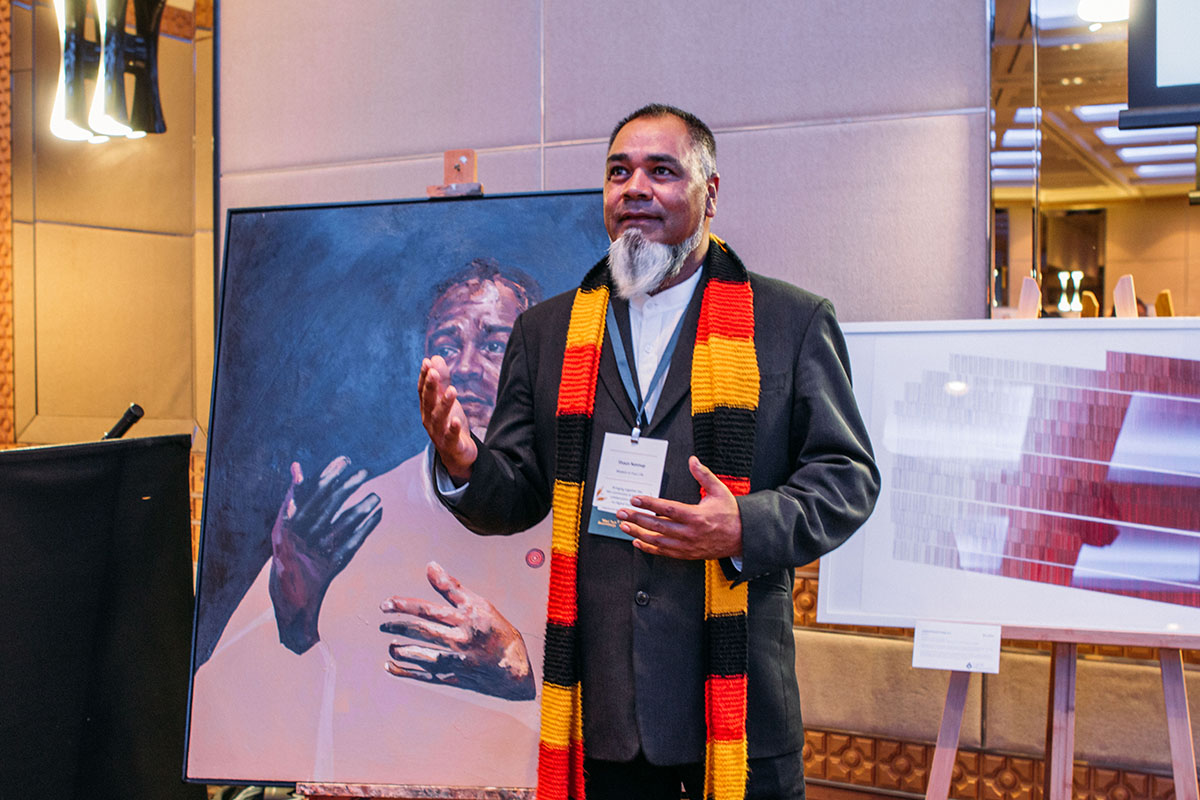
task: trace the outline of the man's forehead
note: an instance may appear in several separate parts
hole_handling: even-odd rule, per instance
[[[511,305],[522,306],[520,294],[512,283],[500,276],[483,279],[475,278],[449,286],[434,300],[429,313],[429,320],[433,321],[451,314],[463,306],[487,306],[501,310]]]
[[[642,162],[673,164],[686,167],[695,163],[699,157],[699,152],[685,123],[673,115],[654,117],[640,117],[630,121],[615,136],[606,158],[605,164],[626,164],[635,157]]]

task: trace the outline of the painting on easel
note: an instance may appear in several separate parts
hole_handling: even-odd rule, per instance
[[[822,564],[821,621],[910,626],[919,618],[1022,626],[1193,635],[1200,631],[1200,328],[1194,319],[1113,319],[849,325],[846,330],[859,398],[885,478],[876,512],[861,533]]]
[[[538,300],[571,288],[606,249],[598,192],[566,192],[450,200],[233,210],[228,221],[201,544],[186,773],[189,780],[217,783],[334,782],[442,787],[531,787],[536,781],[540,681],[550,546],[549,522],[512,537],[478,537],[461,527],[432,494],[431,457],[419,419],[415,387],[422,356],[445,357],[474,432],[482,435],[492,414],[502,356],[516,316]]]

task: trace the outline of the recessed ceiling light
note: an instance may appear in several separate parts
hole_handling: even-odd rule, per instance
[[[1135,167],[1135,173],[1140,177],[1148,179],[1163,178],[1193,178],[1196,174],[1196,167],[1194,163],[1174,163],[1172,164],[1146,164]]]
[[[1082,105],[1075,108],[1074,113],[1080,120],[1091,123],[1098,122],[1116,122],[1120,111],[1127,109],[1127,103],[1112,103],[1110,104]]]
[[[1041,132],[1033,129],[1025,128],[1010,128],[1004,132],[1001,141],[1002,147],[1013,149],[1027,148],[1031,149],[1035,146],[1040,144],[1041,138]]]
[[[1040,109],[1035,107],[1019,107],[1014,113],[1013,121],[1017,124],[1034,124],[1040,117]]]
[[[1036,176],[1036,172],[1035,168],[1030,167],[1028,168],[993,168],[991,171],[991,177],[994,182],[1011,183],[1021,183],[1032,184]]]
[[[1123,130],[1115,126],[1104,126],[1096,129],[1096,135],[1106,144],[1113,145],[1164,142],[1191,141],[1195,139],[1197,134],[1197,126],[1179,126]]]
[[[1080,85],[1084,82],[1083,81],[1082,77],[1078,76],[1077,76],[1072,79],[1072,83],[1075,85]]]
[[[1195,159],[1197,151],[1196,144],[1178,144],[1176,145],[1165,145],[1117,148],[1117,156],[1126,163],[1135,163],[1168,160]]]
[[[1103,27],[1102,23],[1098,22],[1094,22],[1088,26],[1088,30],[1093,33],[1099,31]]]
[[[1010,151],[996,151],[991,153],[991,165],[999,167],[1034,166],[1040,161],[1040,152],[1033,150],[1012,150]]]

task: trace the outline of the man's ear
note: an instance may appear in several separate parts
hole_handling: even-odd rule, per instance
[[[720,178],[719,174],[715,174],[706,181],[706,197],[705,216],[712,219],[715,215]]]

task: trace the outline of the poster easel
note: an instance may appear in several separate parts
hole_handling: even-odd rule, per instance
[[[1199,800],[1195,757],[1182,660],[1182,649],[1200,649],[1200,637],[1174,635],[1004,626],[1003,638],[1053,643],[1049,692],[1043,792],[1043,800],[1071,800],[1074,745],[1076,659],[1078,644],[1158,647],[1176,800]],[[927,800],[948,800],[953,767],[955,763],[970,672],[953,671],[950,678],[926,795]]]

